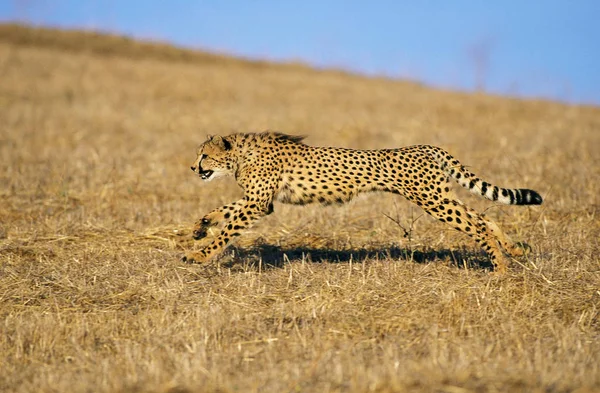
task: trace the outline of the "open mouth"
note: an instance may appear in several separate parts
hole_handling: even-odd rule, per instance
[[[200,171],[199,175],[203,180],[207,180],[211,177],[214,172],[215,171],[210,170]]]

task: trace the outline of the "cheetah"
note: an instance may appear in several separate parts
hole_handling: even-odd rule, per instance
[[[394,149],[368,150],[328,147],[313,147],[303,143],[303,137],[267,131],[260,133],[235,133],[228,136],[212,136],[198,147],[196,159],[191,168],[201,179],[208,181],[231,174],[245,193],[243,198],[230,204],[215,209],[196,222],[193,229],[193,236],[196,240],[206,237],[209,227],[223,228],[208,246],[196,252],[189,252],[181,259],[187,263],[205,262],[221,253],[233,237],[239,235],[262,217],[272,213],[274,201],[299,205],[312,203],[337,204],[348,202],[360,193],[375,191],[398,193],[418,205],[428,214],[473,238],[487,253],[497,273],[504,273],[510,261],[503,251],[512,256],[524,255],[523,248],[512,242],[497,225],[458,200],[450,189],[450,178],[469,190],[490,200],[513,205],[541,205],[542,197],[534,190],[501,188],[478,178],[447,152],[438,147],[430,145],[417,145]]]

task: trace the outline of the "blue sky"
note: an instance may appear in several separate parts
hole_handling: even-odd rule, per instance
[[[524,97],[538,97],[575,103],[600,104],[600,0],[569,1],[541,0],[470,1],[466,0],[377,1],[307,0],[302,1],[232,0],[228,1],[76,0],[2,0],[0,4],[0,22],[23,21],[31,24],[108,31],[140,38],[171,42],[178,45],[247,57],[282,61],[299,60],[318,67],[341,68],[360,73],[416,80],[437,87],[471,91],[480,88],[491,93]]]

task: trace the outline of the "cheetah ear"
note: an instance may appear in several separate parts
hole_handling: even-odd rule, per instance
[[[213,136],[211,140],[212,143],[221,148],[225,150],[230,150],[232,146],[230,142],[226,139],[221,136]]]

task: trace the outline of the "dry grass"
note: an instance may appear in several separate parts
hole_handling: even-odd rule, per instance
[[[436,91],[416,84],[309,70],[304,67],[250,63],[100,36],[3,26],[0,35],[0,281],[0,391],[13,392],[250,392],[254,391],[359,392],[493,392],[500,391],[581,392],[600,391],[600,199],[600,109]],[[533,245],[533,255],[515,264],[505,278],[490,277],[485,258],[470,240],[424,215],[406,201],[391,195],[368,195],[340,208],[281,206],[230,249],[220,266],[187,266],[178,262],[183,250],[193,246],[188,230],[195,219],[210,209],[241,196],[232,179],[203,184],[189,170],[195,147],[206,135],[268,128],[307,136],[311,144],[374,148],[430,143],[443,146],[485,178],[500,185],[538,189],[546,199],[542,207],[499,207],[463,193],[460,198],[494,218],[510,234]],[[398,219],[410,236],[385,215]]]

